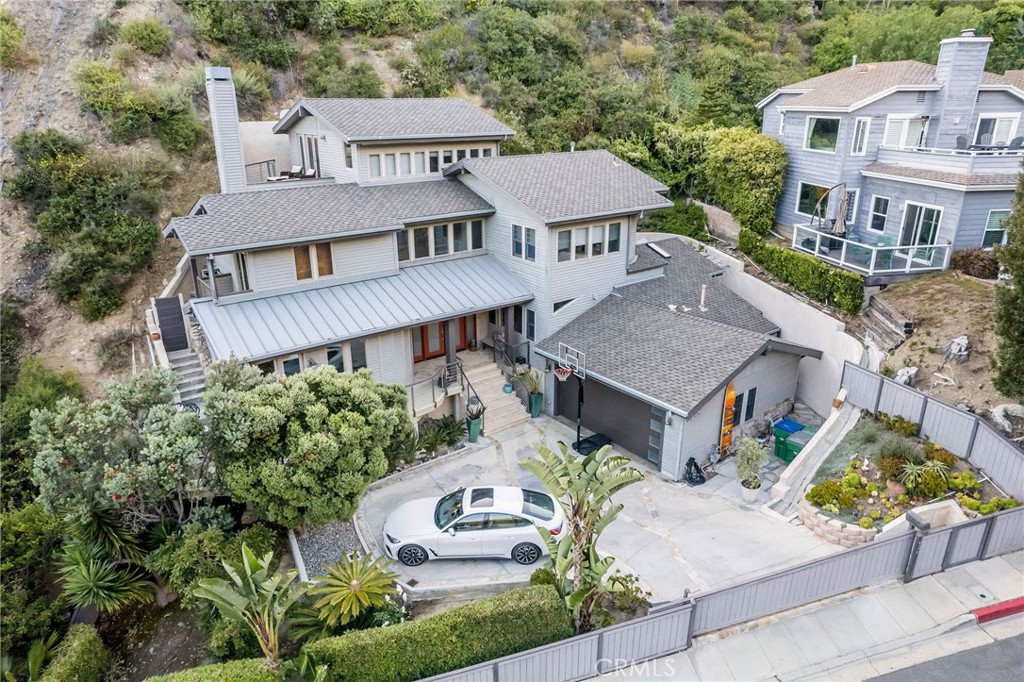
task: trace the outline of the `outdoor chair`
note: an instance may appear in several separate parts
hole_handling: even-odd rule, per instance
[[[1008,145],[1007,149],[1013,151],[1021,149],[1024,144],[1024,136],[1018,136],[1011,140]]]
[[[301,177],[304,168],[300,165],[294,165],[289,172],[281,174],[286,175],[290,178],[296,178]]]
[[[956,150],[967,150],[968,146],[968,138],[963,135],[958,135],[956,138]]]
[[[305,169],[300,176],[303,179],[317,178],[317,171],[314,167],[309,169]]]

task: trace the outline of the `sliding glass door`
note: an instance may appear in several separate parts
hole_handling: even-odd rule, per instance
[[[942,215],[942,208],[907,202],[905,207],[900,239],[900,246],[913,247],[907,255],[915,260],[931,263],[936,249],[928,248],[935,244]]]

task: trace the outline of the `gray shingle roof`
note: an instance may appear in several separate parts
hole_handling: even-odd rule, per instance
[[[655,241],[646,242],[638,244],[635,249],[636,259],[626,267],[629,274],[647,271],[664,266],[670,259],[664,258],[647,245],[651,243],[659,244]]]
[[[669,305],[675,305],[678,313],[718,322],[751,331],[767,334],[777,333],[779,326],[765,318],[760,310],[724,285],[723,279],[711,275],[722,272],[722,268],[704,256],[698,253],[681,239],[669,238],[655,243],[672,256],[668,260],[657,257],[665,266],[664,276],[618,288],[617,293],[626,298],[653,305],[667,310]],[[705,311],[700,310],[701,287],[706,284]],[[639,245],[638,252],[653,251],[644,245]]]
[[[279,188],[229,194],[204,195],[198,202],[205,210],[205,214],[172,219],[164,233],[175,233],[182,242],[187,252],[193,255],[305,241],[400,228],[404,224],[442,216],[464,214],[486,215],[494,211],[490,204],[456,179],[372,186],[343,184]]]
[[[323,118],[351,141],[476,137],[504,137],[514,135],[515,131],[472,103],[458,98],[398,98],[360,99],[327,99],[310,98],[301,100],[296,106],[304,106]],[[275,132],[286,129],[290,120],[288,116],[275,127]]]
[[[923,180],[970,187],[997,186],[1012,186],[1016,184],[1018,179],[1018,173],[997,173],[967,174],[941,171],[890,164],[875,163],[863,169],[861,173],[872,173],[910,180]]]
[[[465,159],[448,167],[444,174],[452,175],[465,171],[486,178],[511,195],[547,222],[561,222],[577,219],[671,207],[673,203],[661,196],[667,187],[605,150],[587,151]]]

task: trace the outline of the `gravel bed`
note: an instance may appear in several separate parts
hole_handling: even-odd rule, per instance
[[[307,573],[311,577],[323,574],[323,566],[333,563],[339,560],[343,553],[353,550],[363,552],[352,521],[340,522],[335,521],[322,526],[310,529],[304,537],[297,536],[298,545],[304,561]]]

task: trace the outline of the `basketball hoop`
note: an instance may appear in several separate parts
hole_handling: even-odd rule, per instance
[[[560,382],[564,382],[573,374],[573,370],[569,367],[564,367],[560,366],[553,369],[554,373],[557,378]]]

